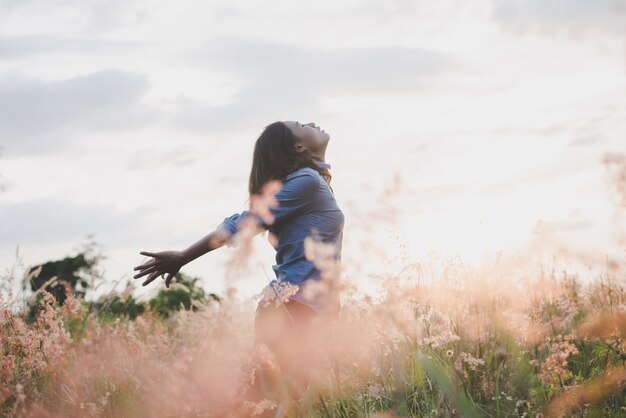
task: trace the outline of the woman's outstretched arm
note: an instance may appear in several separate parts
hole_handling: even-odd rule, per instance
[[[219,230],[215,230],[187,248],[182,253],[184,264],[186,264],[207,253],[223,246],[226,242],[226,238]]]
[[[145,275],[149,275],[142,284],[143,287],[150,283],[157,277],[164,276],[165,280],[165,284],[168,288],[171,281],[178,271],[186,264],[207,253],[224,245],[225,241],[225,235],[218,230],[215,230],[187,248],[182,251],[164,251],[155,253],[144,251],[140,252],[141,255],[146,255],[154,259],[134,268],[141,271],[133,277],[137,279]]]
[[[309,208],[312,203],[311,200],[314,193],[320,186],[319,176],[313,170],[303,170],[282,185],[280,190],[274,195],[276,206],[268,207],[271,215],[271,222],[266,222],[264,218],[248,210],[229,216],[212,232],[183,251],[165,251],[156,253],[148,252],[140,252],[140,254],[155,258],[133,269],[142,271],[133,277],[137,278],[150,274],[142,284],[144,286],[153,281],[156,277],[164,276],[166,288],[168,287],[175,274],[186,264],[210,251],[225,245],[232,247],[238,245],[231,238],[237,233],[248,219],[252,219],[250,226],[256,225],[256,233],[268,228],[272,225],[279,225],[291,219]]]

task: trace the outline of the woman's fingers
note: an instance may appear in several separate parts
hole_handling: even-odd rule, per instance
[[[152,257],[158,257],[161,256],[157,253],[149,252],[145,251],[141,251],[140,254]]]
[[[174,275],[175,274],[169,273],[168,273],[165,278],[165,284],[168,289],[169,287],[169,286]]]
[[[150,283],[157,277],[160,275],[159,272],[160,271],[154,271],[142,284],[142,286],[145,286]]]
[[[144,286],[152,282],[157,277],[161,276],[165,280],[165,284],[168,288],[176,274],[176,273],[184,263],[181,259],[180,252],[174,251],[165,251],[157,253],[145,251],[141,251],[140,254],[154,258],[141,265],[134,267],[134,270],[139,270],[139,273],[134,276],[135,279],[148,275],[148,276],[142,284]]]
[[[156,264],[158,262],[155,260],[151,260],[141,265],[134,267],[133,271],[134,270],[138,270],[147,268],[152,266]]]
[[[153,266],[149,268],[148,268],[143,271],[139,273],[134,276],[135,279],[139,278],[145,275],[153,272],[158,270],[158,266]]]

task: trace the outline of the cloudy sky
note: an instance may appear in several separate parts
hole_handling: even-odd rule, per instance
[[[253,143],[264,126],[276,120],[314,121],[331,135],[326,161],[331,164],[336,197],[346,216],[344,256],[346,269],[357,275],[383,269],[384,258],[398,252],[397,241],[417,260],[431,253],[458,255],[468,263],[477,263],[488,254],[529,244],[541,232],[541,240],[556,240],[583,250],[624,256],[624,220],[617,216],[606,187],[605,153],[626,152],[626,5],[616,0],[331,1],[206,1],[0,0],[0,268],[13,266],[17,245],[26,265],[69,256],[92,233],[107,258],[102,266],[110,282],[132,278],[132,268],[145,260],[138,252],[183,249],[213,230],[225,217],[244,209]],[[220,292],[228,283],[222,274],[231,255],[225,247],[189,264],[183,271],[203,277],[205,289]],[[263,237],[256,237],[255,265],[236,287],[244,294],[252,294],[266,284],[275,253]]]

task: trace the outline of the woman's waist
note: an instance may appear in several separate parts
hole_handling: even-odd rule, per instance
[[[339,287],[336,281],[319,277],[315,278],[310,277],[296,284],[286,280],[276,279],[272,280],[257,296],[259,300],[259,306],[266,306],[273,305],[280,306],[281,302],[295,301],[303,304],[313,309],[319,314],[323,315],[336,310],[340,306],[339,301]]]

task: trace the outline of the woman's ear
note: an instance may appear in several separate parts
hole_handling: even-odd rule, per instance
[[[306,150],[307,149],[304,145],[297,143],[294,146],[297,152],[302,152]]]

